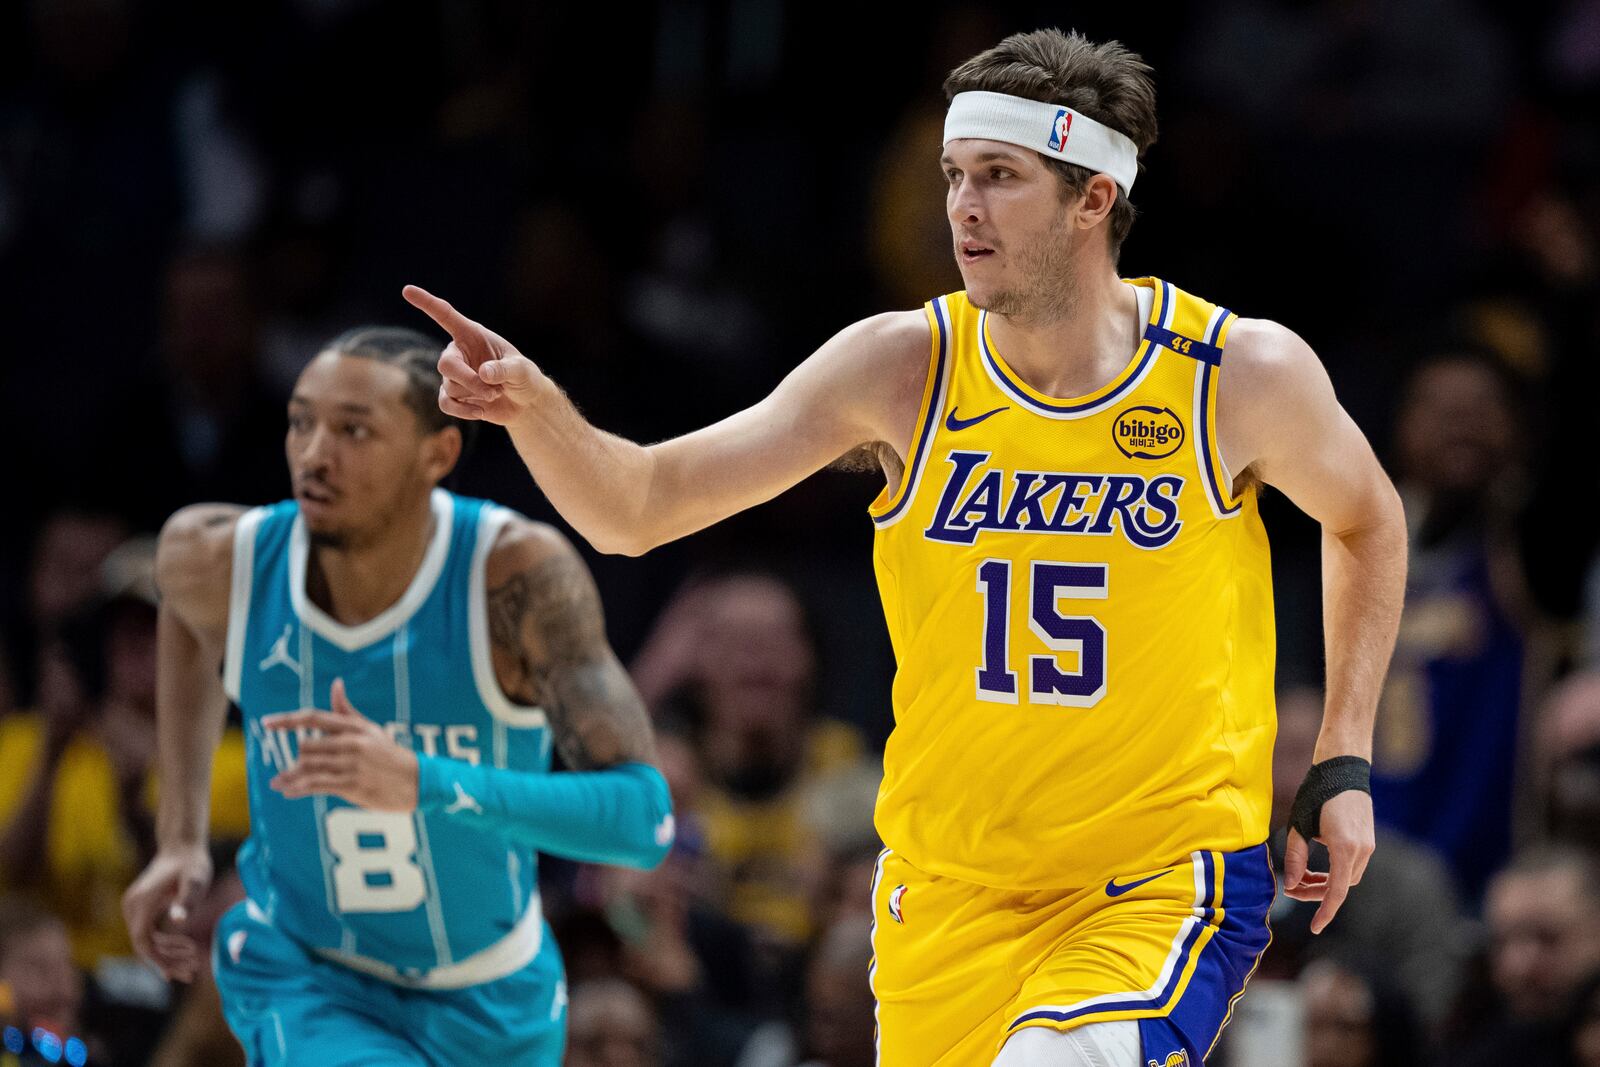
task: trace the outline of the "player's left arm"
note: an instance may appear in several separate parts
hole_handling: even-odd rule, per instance
[[[516,518],[501,535],[486,565],[486,605],[496,674],[508,696],[520,703],[545,709],[556,747],[569,769],[580,771],[600,769],[631,762],[648,763],[654,759],[653,731],[644,702],[606,639],[601,602],[588,568],[566,537],[547,525]]]
[[[582,861],[652,868],[670,851],[674,829],[669,791],[654,764],[653,734],[644,704],[607,642],[598,595],[586,566],[567,540],[549,527],[514,519],[492,550],[486,569],[486,605],[497,678],[513,701],[543,707],[557,748],[570,770],[559,775],[482,766],[446,757],[418,755],[393,743],[381,727],[355,712],[338,681],[331,695],[332,712],[308,711],[272,717],[271,729],[311,727],[324,735],[302,742],[298,764],[275,779],[272,786],[291,798],[329,792],[374,810],[421,810],[490,825],[510,839],[540,851]]]
[[[1244,472],[1278,489],[1322,526],[1323,613],[1326,659],[1326,705],[1312,773],[1301,793],[1285,859],[1285,891],[1297,899],[1322,900],[1311,929],[1320,934],[1361,876],[1374,847],[1372,805],[1365,784],[1377,704],[1398,631],[1406,578],[1407,536],[1401,500],[1364,435],[1340,405],[1322,363],[1303,340],[1275,322],[1241,319],[1230,329],[1219,386],[1217,423],[1223,460],[1229,471]],[[1306,871],[1307,836],[1328,846],[1331,867],[1326,874]]]

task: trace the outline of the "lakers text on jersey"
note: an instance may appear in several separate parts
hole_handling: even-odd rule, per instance
[[[1264,946],[1273,879],[1261,845],[1268,833],[1275,649],[1268,546],[1251,487],[1236,494],[1215,442],[1217,388],[1233,314],[1156,278],[1132,280],[1144,320],[1141,340],[1120,374],[1092,395],[1057,399],[1034,390],[1011,369],[989,335],[987,315],[957,292],[927,305],[932,346],[922,408],[902,483],[874,501],[875,570],[898,665],[893,691],[895,717],[875,819],[888,851],[875,895],[875,970],[883,1064],[986,1062],[1011,1030],[1028,1025],[1064,1029],[1104,1019],[1139,1019],[1148,1052],[1202,1059]]]
[[[927,306],[935,345],[913,452],[898,492],[875,501],[875,569],[898,664],[893,692],[895,727],[887,746],[877,819],[884,842],[922,870],[999,888],[1089,886],[1111,871],[1152,868],[1197,849],[1231,851],[1257,844],[1268,835],[1274,636],[1268,549],[1252,489],[1235,498],[1214,441],[1216,387],[1231,314],[1156,279],[1140,279],[1151,309],[1140,346],[1117,379],[1089,397],[1045,397],[1022,382],[991,343],[984,314],[957,292]]]

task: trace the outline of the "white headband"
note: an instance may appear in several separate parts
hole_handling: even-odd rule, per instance
[[[970,91],[957,94],[951,101],[945,121],[944,143],[961,138],[977,138],[999,141],[1035,150],[1046,156],[1110,175],[1126,195],[1130,193],[1137,173],[1137,149],[1129,137],[1073,109],[1058,105],[994,92]]]

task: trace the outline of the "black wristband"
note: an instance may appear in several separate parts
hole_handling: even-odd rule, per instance
[[[1323,805],[1339,793],[1352,790],[1370,794],[1371,762],[1359,756],[1347,755],[1334,757],[1312,765],[1295,796],[1290,817],[1290,824],[1308,843],[1320,835],[1320,816]]]

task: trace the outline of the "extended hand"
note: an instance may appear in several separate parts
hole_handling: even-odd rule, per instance
[[[272,778],[271,787],[290,799],[328,793],[372,811],[411,812],[418,803],[418,762],[415,754],[395,743],[381,726],[360,714],[348,701],[342,679],[334,680],[331,690],[332,712],[304,710],[263,717],[262,727],[274,730],[314,729],[322,735],[302,738],[294,766]]]
[[[156,966],[167,979],[188,982],[194,980],[205,957],[200,942],[184,930],[191,912],[209,887],[212,876],[212,863],[207,849],[202,843],[184,848],[162,849],[124,894],[122,904],[124,918],[136,951]]]
[[[1311,932],[1318,935],[1327,927],[1347,896],[1350,887],[1360,882],[1375,846],[1372,800],[1369,794],[1356,790],[1346,790],[1330,798],[1321,808],[1319,840],[1328,848],[1330,869],[1326,872],[1307,871],[1309,845],[1298,830],[1289,829],[1284,863],[1285,893],[1295,900],[1322,902],[1311,922]]]
[[[547,380],[537,366],[497,333],[459,313],[450,303],[416,286],[408,285],[403,290],[404,298],[431,318],[453,338],[442,354],[437,365],[444,379],[438,401],[442,411],[457,418],[483,420],[502,425],[509,424],[536,402],[538,390]]]

